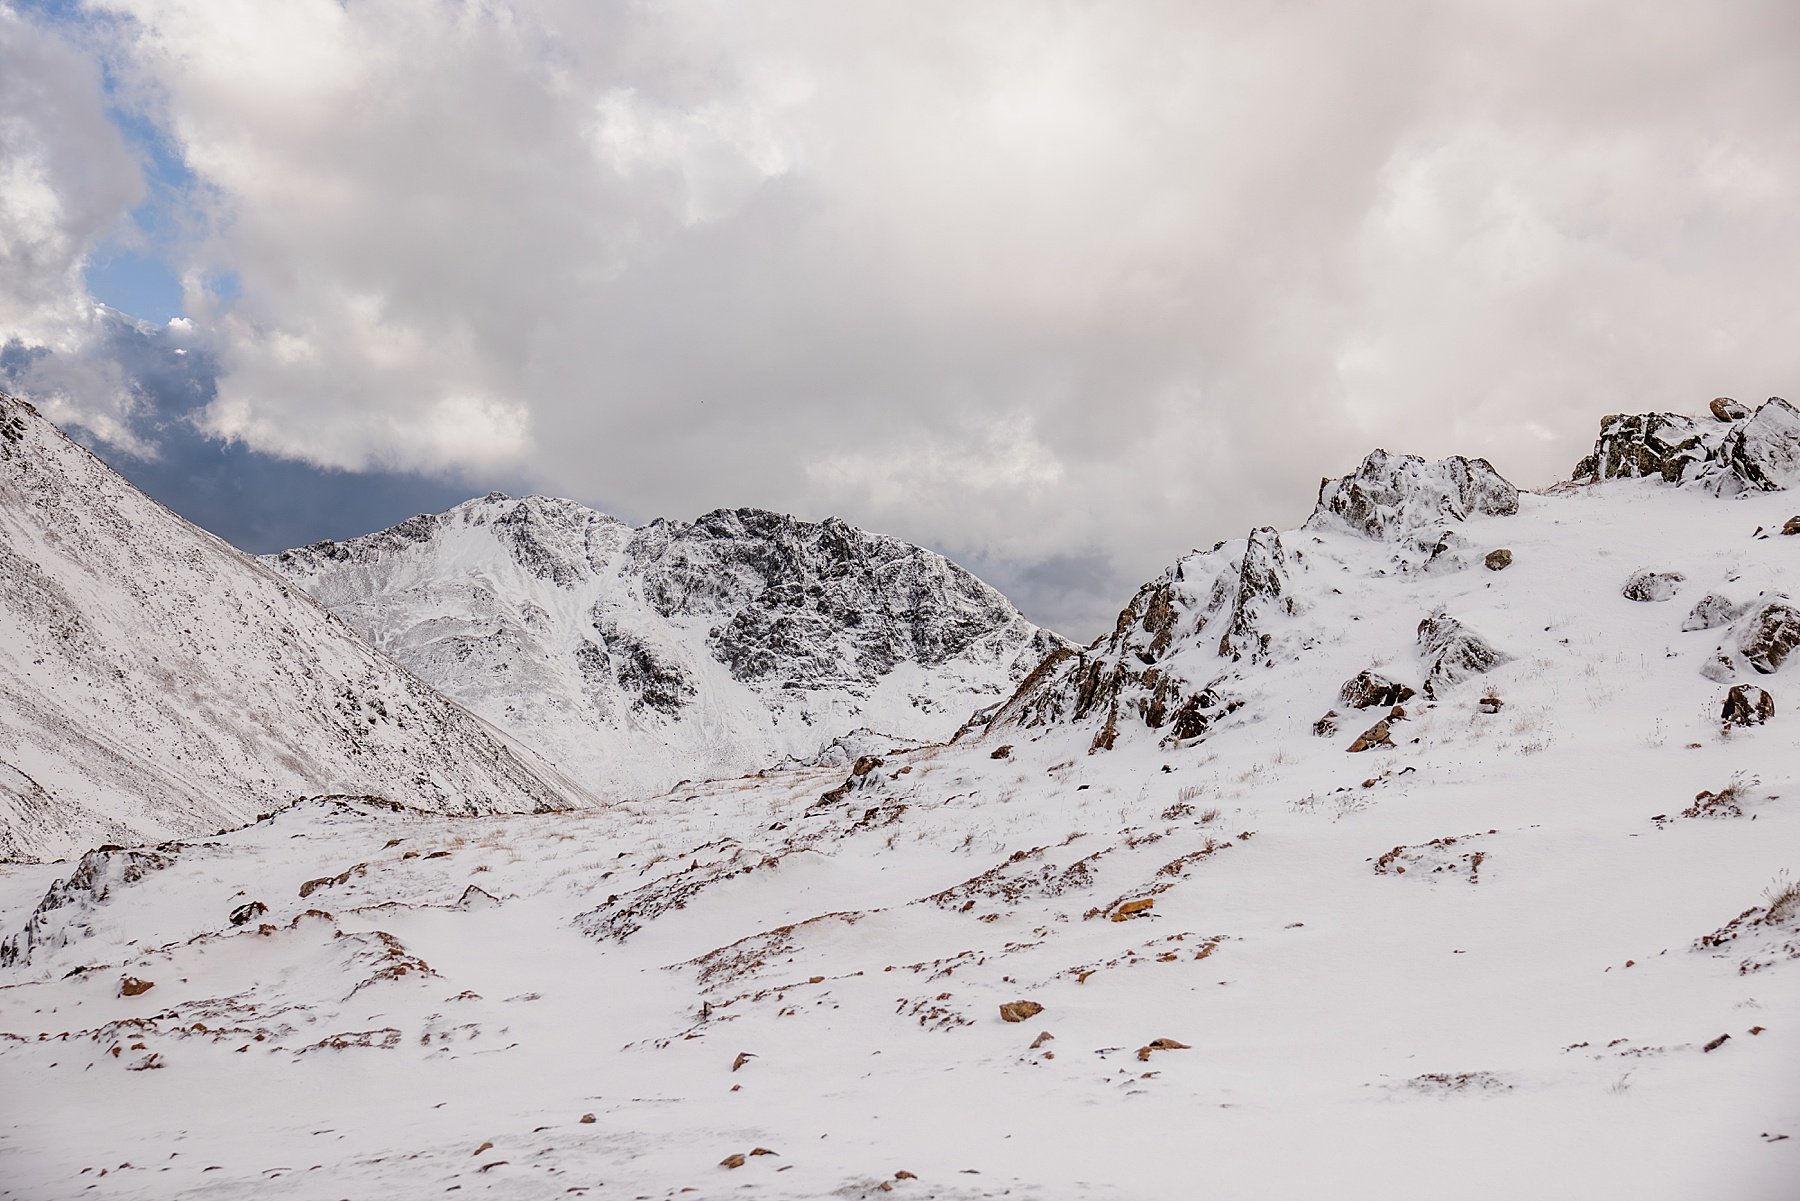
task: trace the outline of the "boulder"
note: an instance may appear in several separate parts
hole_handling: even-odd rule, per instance
[[[1616,414],[1603,417],[1594,452],[1577,465],[1574,478],[1578,481],[1595,481],[1617,478],[1655,477],[1670,483],[1679,483],[1691,466],[1710,457],[1695,420],[1677,414],[1651,413],[1647,414]]]
[[[128,975],[122,978],[119,988],[119,995],[123,997],[133,997],[141,995],[155,987],[154,982],[137,978]]]
[[[1339,696],[1341,703],[1352,708],[1391,707],[1411,699],[1415,694],[1414,690],[1406,685],[1395,682],[1372,670],[1365,669],[1342,685]]]
[[[1748,670],[1761,674],[1771,674],[1779,670],[1800,642],[1800,612],[1785,595],[1766,594],[1739,618],[1721,643],[1713,658],[1702,669],[1702,674],[1720,683],[1730,683]]]
[[[1775,714],[1775,705],[1772,697],[1765,689],[1752,685],[1738,684],[1730,689],[1722,706],[1721,719],[1725,724],[1746,727],[1764,724]]]
[[[1731,624],[1743,614],[1747,607],[1717,593],[1709,593],[1694,605],[1681,625],[1682,631],[1687,632],[1717,628]]]
[[[1788,536],[1800,535],[1800,514],[1789,518],[1783,525],[1780,534]]]
[[[1428,698],[1436,699],[1447,689],[1509,661],[1511,657],[1491,645],[1478,634],[1453,617],[1441,612],[1422,620],[1417,631],[1417,639],[1427,667],[1423,691]]]
[[[1715,419],[1722,422],[1734,422],[1748,417],[1751,413],[1744,405],[1729,397],[1717,397],[1710,402],[1710,410]]]
[[[1391,747],[1395,744],[1391,741],[1389,720],[1385,718],[1377,722],[1356,739],[1347,749],[1347,753],[1358,753],[1378,747]]]
[[[1772,397],[1752,414],[1707,424],[1676,413],[1617,414],[1604,417],[1594,451],[1578,464],[1573,477],[1576,482],[1593,482],[1616,478],[1658,478],[1669,483],[1702,486],[1721,494],[1778,490],[1800,486],[1800,412],[1782,398]]]
[[[1685,580],[1684,574],[1671,571],[1663,572],[1641,569],[1632,573],[1621,589],[1621,595],[1630,600],[1640,602],[1663,602],[1671,599],[1679,592],[1680,586]]]
[[[1008,1023],[1021,1023],[1042,1012],[1044,1008],[1041,1004],[1027,999],[1000,1005],[999,1012],[1002,1020]]]
[[[269,912],[267,905],[259,901],[252,901],[233,909],[229,915],[229,922],[235,926],[241,926]]]
[[[1494,571],[1504,570],[1513,563],[1513,555],[1509,548],[1500,548],[1489,552],[1483,560],[1485,568]]]
[[[1767,602],[1740,625],[1739,651],[1755,670],[1763,674],[1770,674],[1778,670],[1788,656],[1800,643],[1800,612],[1784,600]]]

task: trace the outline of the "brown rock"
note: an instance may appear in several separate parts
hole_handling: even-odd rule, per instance
[[[765,1156],[776,1156],[779,1154],[770,1149],[760,1147],[756,1147],[749,1152],[750,1157]]]
[[[747,1064],[755,1056],[750,1053],[743,1052],[739,1052],[732,1063],[731,1071],[735,1072]]]
[[[1054,1036],[1048,1031],[1045,1031],[1040,1033],[1032,1043],[1029,1048],[1034,1050],[1038,1049],[1048,1042],[1054,1040]]]
[[[1745,727],[1763,724],[1775,715],[1775,704],[1771,695],[1764,689],[1751,685],[1739,684],[1731,688],[1722,706],[1721,720],[1727,724]]]
[[[1703,1046],[1703,1052],[1710,1052],[1720,1047],[1732,1037],[1728,1033],[1724,1033],[1711,1040]]]
[[[852,768],[851,775],[855,777],[865,776],[870,772],[883,765],[883,760],[874,756],[862,756],[857,759]]]
[[[584,1113],[578,1120],[579,1124],[594,1124],[597,1120],[596,1115],[592,1113]]]
[[[1717,421],[1730,422],[1744,419],[1750,415],[1747,407],[1730,397],[1717,397],[1710,402],[1709,409]]]
[[[485,1141],[472,1152],[472,1156],[478,1156],[484,1152],[493,1148],[494,1144],[490,1141]]]
[[[154,982],[140,979],[130,976],[124,976],[121,981],[119,988],[119,995],[125,997],[134,997],[142,994],[155,987]]]
[[[1483,713],[1490,714],[1498,713],[1504,706],[1503,700],[1497,695],[1490,693],[1483,696],[1478,703],[1479,707]]]
[[[1152,1052],[1157,1051],[1184,1049],[1191,1049],[1189,1045],[1173,1039],[1163,1038],[1157,1038],[1137,1050],[1136,1054],[1139,1061],[1147,1062]]]
[[[1041,1004],[1027,999],[1003,1004],[999,1008],[1001,1019],[1009,1024],[1022,1022],[1042,1012],[1044,1008]]]
[[[267,906],[259,901],[253,901],[232,910],[229,915],[229,922],[235,926],[241,926],[267,913]]]
[[[1011,745],[1002,745],[990,753],[990,759],[1001,760],[1009,758],[1013,749]]]
[[[906,1170],[900,1170],[895,1173],[895,1179],[899,1180],[914,1179],[918,1179],[915,1174]]]
[[[1122,921],[1127,920],[1154,908],[1154,898],[1142,898],[1124,902],[1115,909],[1110,916],[1111,921]]]
[[[742,1167],[746,1162],[746,1156],[741,1153],[734,1153],[727,1156],[720,1161],[720,1166],[730,1169],[734,1169]]]
[[[1510,549],[1501,548],[1488,552],[1483,561],[1486,568],[1493,571],[1500,571],[1505,569],[1513,563],[1513,555]]]
[[[1356,739],[1347,749],[1349,753],[1358,753],[1380,746],[1390,747],[1394,745],[1391,739],[1388,720],[1383,718]]]
[[[1790,536],[1800,535],[1800,514],[1789,519],[1782,525],[1781,534]]]
[[[1335,710],[1329,712],[1313,724],[1312,733],[1318,737],[1332,737],[1336,735],[1338,729],[1335,719],[1337,715]]]

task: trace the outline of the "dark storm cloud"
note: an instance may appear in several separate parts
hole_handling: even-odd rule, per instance
[[[1364,4],[755,4],[438,3],[219,5],[202,0],[95,0],[77,40],[111,66],[119,103],[157,130],[195,179],[179,258],[193,338],[217,350],[217,395],[188,413],[199,429],[274,458],[348,471],[461,472],[672,517],[743,504],[845,519],[938,547],[1003,583],[1031,615],[1083,636],[1105,627],[1136,586],[1189,547],[1304,518],[1320,476],[1348,471],[1368,449],[1483,454],[1527,486],[1565,474],[1604,412],[1793,391],[1800,357],[1788,265],[1799,259],[1800,11],[1788,0],[1711,5],[1533,0],[1377,0]],[[99,369],[60,414],[129,444],[129,392]],[[10,308],[35,316],[27,344],[59,342],[42,303]],[[55,247],[95,238],[91,204]],[[54,197],[74,184],[48,168],[32,176]],[[64,362],[93,337],[71,318]]]

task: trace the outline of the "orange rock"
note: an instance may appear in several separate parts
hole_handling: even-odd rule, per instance
[[[1003,1021],[1010,1023],[1022,1022],[1042,1012],[1045,1008],[1041,1004],[1028,1000],[1022,1000],[1003,1004],[998,1008]]]
[[[1154,898],[1142,898],[1125,902],[1119,905],[1110,916],[1110,921],[1123,921],[1154,908]]]
[[[739,1153],[734,1153],[729,1155],[720,1161],[720,1166],[730,1169],[735,1169],[743,1166],[746,1162],[746,1155]]]
[[[132,997],[140,995],[155,987],[154,982],[140,979],[130,976],[124,976],[119,987],[119,995],[126,997]]]

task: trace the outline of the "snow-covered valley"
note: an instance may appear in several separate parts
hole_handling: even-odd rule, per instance
[[[1568,1197],[1791,1199],[1800,1180],[1800,889],[1800,733],[1787,663],[1800,639],[1794,477],[1800,434],[1785,404],[1674,437],[1614,424],[1580,483],[1520,494],[1482,462],[1376,455],[1325,489],[1311,521],[1189,554],[1133,597],[1114,631],[1084,650],[1054,649],[1011,698],[959,738],[535,814],[445,813],[400,787],[298,801],[237,830],[0,871],[0,1197],[680,1196],[1021,1198]]]

